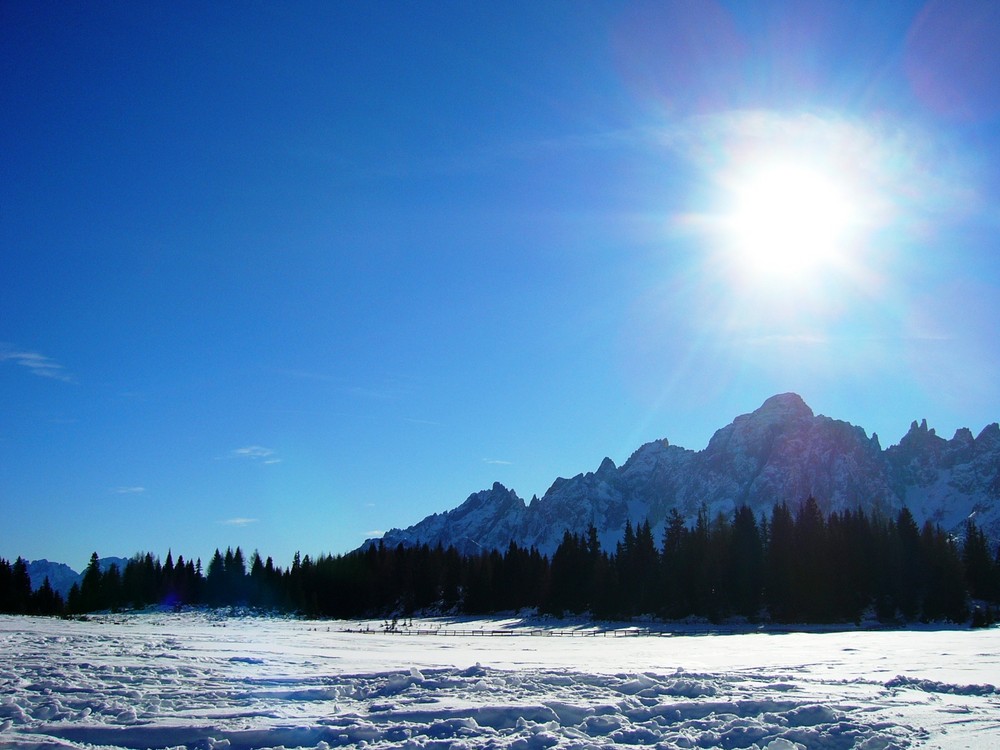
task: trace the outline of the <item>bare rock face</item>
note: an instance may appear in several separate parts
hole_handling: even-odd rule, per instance
[[[692,524],[702,506],[712,515],[731,514],[738,506],[747,505],[758,515],[769,515],[775,503],[787,502],[793,508],[812,495],[826,512],[860,508],[893,515],[906,505],[920,525],[927,520],[959,534],[966,519],[972,516],[994,541],[1000,540],[1000,426],[993,422],[975,438],[969,429],[960,429],[950,441],[941,438],[923,422],[914,424],[898,444],[883,451],[875,434],[869,437],[861,427],[814,413],[796,393],[774,395],[753,413],[738,416],[731,424],[717,431],[704,451],[690,451],[661,440],[641,445],[621,468],[605,457],[596,471],[556,480],[543,497],[528,504],[502,485],[474,494],[454,510],[431,516],[406,529],[394,529],[383,535],[384,544],[450,544],[464,552],[505,548],[512,542],[547,553],[554,552],[566,530],[582,534],[593,524],[604,547],[609,550],[620,540],[626,521],[649,521],[659,539],[667,515],[674,507]]]

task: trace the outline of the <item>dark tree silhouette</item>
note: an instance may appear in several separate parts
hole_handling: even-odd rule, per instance
[[[893,520],[859,509],[824,515],[816,499],[806,498],[794,514],[784,502],[758,520],[745,505],[711,520],[704,506],[690,528],[675,508],[665,517],[661,548],[655,548],[650,521],[626,522],[622,539],[611,552],[601,549],[597,529],[592,524],[583,536],[566,531],[551,559],[511,542],[505,551],[487,550],[466,556],[442,544],[387,547],[382,541],[343,555],[295,556],[289,569],[280,568],[255,550],[247,565],[241,548],[216,549],[204,576],[200,564],[168,551],[164,565],[150,552],[135,554],[121,571],[113,565],[103,572],[96,552],[64,603],[47,580],[33,594],[25,560],[0,561],[0,612],[19,614],[81,613],[129,606],[242,605],[315,617],[405,616],[428,610],[484,614],[530,608],[555,614],[586,613],[607,619],[652,614],[673,618],[695,616],[718,620],[733,616],[776,622],[857,622],[872,614],[886,621],[968,620],[971,593],[977,625],[992,622],[1000,594],[1000,551],[992,556],[984,533],[970,521],[961,546],[938,526],[928,523],[920,530],[905,507]]]

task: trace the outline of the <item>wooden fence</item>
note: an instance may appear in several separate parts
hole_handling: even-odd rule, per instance
[[[369,629],[347,629],[342,632],[383,635],[418,636],[497,637],[626,637],[653,636],[668,636],[672,633],[651,631],[647,628],[638,628],[595,630],[562,630],[539,628],[498,629],[410,628],[406,627],[382,628]]]

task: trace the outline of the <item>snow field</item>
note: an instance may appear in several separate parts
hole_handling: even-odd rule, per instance
[[[566,638],[535,634],[511,638],[342,632],[347,623],[258,618],[226,618],[210,613],[98,616],[86,622],[0,616],[0,748],[160,748],[367,747],[516,749],[656,746],[674,748],[810,748],[997,748],[1000,740],[1000,630],[809,633],[613,638]],[[461,622],[463,630],[524,627],[519,621]],[[454,625],[444,620],[423,620],[420,628]]]

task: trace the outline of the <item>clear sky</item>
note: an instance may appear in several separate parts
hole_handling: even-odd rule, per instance
[[[702,450],[714,431],[779,392],[797,391],[816,412],[857,423],[891,446],[922,417],[947,438],[963,425],[976,433],[1000,417],[1000,211],[1000,5],[992,2],[652,3],[527,2],[67,3],[6,0],[0,11],[0,557],[52,558],[82,569],[91,553],[127,556],[139,551],[207,558],[216,547],[256,548],[286,566],[294,553],[345,552],[377,533],[453,507],[498,480],[527,499],[557,478],[595,469],[606,455],[621,465],[641,443],[658,438]]]

